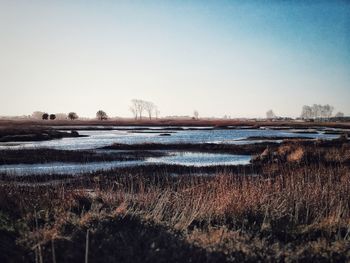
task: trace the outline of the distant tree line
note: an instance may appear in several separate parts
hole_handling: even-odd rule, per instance
[[[157,119],[159,115],[159,111],[157,106],[152,102],[139,99],[133,99],[132,101],[131,99],[131,104],[130,108],[129,108],[133,115],[135,119],[141,119],[143,118],[143,114],[145,111],[147,115],[150,120],[155,116]]]
[[[317,104],[313,104],[312,106],[305,105],[302,107],[302,111],[300,117],[302,119],[319,119],[328,120],[332,118],[344,118],[344,113],[340,112],[338,112],[333,116],[334,107],[328,104],[324,105]],[[273,110],[270,110],[266,112],[266,118],[269,119],[289,119],[287,118],[278,117]]]
[[[63,113],[49,114],[46,112],[36,111],[32,113],[32,118],[46,120],[68,120],[66,119],[74,120],[79,118],[77,114],[74,112],[70,112],[67,114]]]
[[[53,114],[49,114],[45,112],[37,111],[36,111],[32,113],[32,118],[46,120],[67,120],[67,119],[71,120],[75,120],[79,118],[78,114],[75,112],[69,112],[68,114],[62,113]],[[101,120],[107,120],[108,118],[108,116],[106,112],[102,110],[98,110],[96,114],[96,119]]]
[[[334,107],[328,104],[324,105],[316,104],[311,105],[313,106],[304,105],[302,109],[301,116],[302,119],[328,119],[331,117],[334,110]],[[345,115],[341,112],[336,113],[336,117],[342,117]]]
[[[152,102],[139,99],[133,99],[129,108],[133,115],[135,119],[142,119],[144,115],[142,114],[146,113],[146,115],[150,120],[154,117],[158,118],[160,113],[157,106]],[[334,107],[328,104],[324,105],[317,104],[313,104],[312,106],[305,105],[302,107],[301,118],[304,119],[325,119],[329,120],[332,116],[334,109]],[[33,118],[45,120],[67,120],[65,119],[75,120],[80,117],[74,112],[70,112],[67,114],[63,113],[51,114],[44,112],[39,111],[35,111],[32,115]],[[96,113],[96,119],[101,120],[107,120],[108,116],[106,112],[102,110],[98,110]],[[266,111],[266,119],[279,119],[282,117],[277,117],[273,110]],[[344,118],[344,113],[338,111],[332,118]],[[192,119],[199,120],[199,113],[196,109],[193,113]]]

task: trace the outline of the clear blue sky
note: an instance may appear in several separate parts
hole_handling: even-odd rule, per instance
[[[154,101],[159,107],[162,115],[191,115],[196,108],[202,116],[260,117],[271,107],[279,116],[298,116],[303,104],[332,104],[336,109],[350,115],[350,5],[345,1],[105,1],[35,1],[0,0],[0,115],[15,115],[30,114],[37,109],[51,113],[74,111],[83,116],[94,116],[97,109],[103,109],[111,116],[132,116],[128,109],[131,99],[138,98]]]

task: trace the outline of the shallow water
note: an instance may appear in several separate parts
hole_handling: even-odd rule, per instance
[[[155,157],[149,158],[145,161],[148,163],[171,164],[181,165],[186,166],[195,166],[199,167],[203,166],[224,165],[230,165],[249,164],[251,157],[248,155],[238,155],[215,153],[210,153],[188,152],[176,152],[173,154],[168,156],[164,156],[159,158]]]
[[[330,139],[338,137],[338,135],[326,135],[321,132],[316,134],[298,134],[291,130],[251,129],[218,129],[208,130],[208,127],[179,127],[184,130],[171,130],[171,127],[113,127],[119,130],[85,130],[77,131],[82,135],[88,135],[88,137],[66,138],[48,141],[36,142],[18,142],[4,143],[0,144],[0,149],[47,148],[73,150],[95,149],[111,145],[114,143],[129,144],[156,143],[172,144],[177,143],[202,143],[235,144],[259,143],[270,140],[263,139],[250,141],[245,139],[251,136],[260,136],[269,137],[273,136],[284,137],[297,137]],[[130,167],[139,165],[160,164],[173,164],[187,166],[200,166],[229,165],[248,164],[251,158],[250,156],[215,153],[207,153],[168,151],[169,155],[161,157],[157,157],[147,158],[143,161],[123,161],[78,163],[60,163],[30,164],[0,165],[0,173],[21,175],[34,174],[72,174],[93,172],[101,170],[108,170],[120,167]],[[172,132],[170,136],[160,136],[162,133]],[[153,133],[146,133],[151,130]]]
[[[126,130],[117,130],[77,131],[82,135],[88,135],[88,137],[66,138],[48,141],[34,142],[0,143],[0,149],[33,148],[39,147],[59,149],[77,150],[88,149],[94,149],[110,145],[114,143],[130,144],[151,143],[216,143],[239,144],[255,142],[256,143],[258,141],[247,141],[245,139],[251,136],[269,136],[292,137],[319,138],[331,139],[337,137],[337,135],[327,135],[322,133],[314,134],[297,134],[287,130],[276,130],[260,129],[208,130],[200,129],[200,127],[196,130],[181,130],[174,132],[169,136],[160,136],[160,134],[168,132],[165,130],[159,130],[159,133],[140,133],[138,129],[138,133],[133,133],[128,126],[123,128]],[[162,127],[145,127],[148,129],[152,129],[153,131]],[[168,127],[163,127],[165,129]]]
[[[147,158],[143,161],[121,161],[101,162],[79,163],[63,163],[55,162],[57,163],[34,164],[24,164],[2,165],[0,167],[0,173],[6,174],[17,175],[51,174],[70,174],[89,173],[97,171],[110,170],[114,168],[131,167],[140,165],[161,164],[165,164],[189,166],[197,166],[230,165],[248,164],[251,158],[250,156],[244,155],[216,154],[208,153],[186,152],[173,152],[168,156]]]

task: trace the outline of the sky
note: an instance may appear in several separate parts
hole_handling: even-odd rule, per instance
[[[162,116],[175,115],[192,115],[194,110],[198,110],[200,116],[264,117],[267,110],[272,109],[279,116],[299,116],[303,105],[318,104],[332,104],[338,110],[350,116],[350,4],[346,1],[167,1],[111,1],[104,0],[94,1],[0,0],[0,115],[28,115],[37,110],[52,113],[76,111],[80,116],[93,117],[98,109],[102,109],[110,116],[132,117],[129,110],[130,100],[135,98],[153,101],[158,107]]]

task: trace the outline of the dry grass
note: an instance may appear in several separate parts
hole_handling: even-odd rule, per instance
[[[212,176],[179,175],[175,176],[149,170],[124,170],[112,174],[108,172],[77,178],[71,183],[41,185],[32,180],[26,184],[20,184],[8,177],[3,177],[9,183],[0,185],[1,231],[12,236],[11,243],[16,239],[18,245],[4,251],[0,245],[1,255],[22,255],[23,262],[53,261],[52,255],[57,256],[57,262],[84,261],[86,237],[89,232],[89,262],[201,262],[284,261],[288,262],[305,261],[345,262],[350,260],[350,171],[348,163],[349,146],[347,142],[302,144],[283,144],[267,154],[274,158],[263,164],[261,175],[243,175],[232,171],[222,172]],[[8,256],[2,263],[14,257]]]
[[[49,121],[31,119],[21,120],[7,120],[9,119],[0,120],[0,129],[9,127],[13,128],[38,126],[36,127],[55,126],[61,126],[66,125],[70,126],[74,125],[81,126],[116,126],[114,125],[121,126],[215,126],[219,127],[230,126],[244,126],[255,127],[257,128],[262,126],[283,127],[303,128],[318,127],[346,128],[350,128],[350,122],[312,122],[278,121],[269,121],[263,120],[259,121],[253,120],[248,120],[230,119],[226,120],[222,119],[210,119],[202,118],[198,120],[188,119],[181,119],[163,118],[150,120],[146,118],[139,120],[128,118],[119,118],[117,119],[112,119],[101,121],[92,119],[90,120],[59,120]]]
[[[1,189],[1,209],[26,222],[27,228],[21,235],[20,239],[26,247],[36,250],[39,244],[45,247],[52,239],[61,240],[74,238],[74,233],[80,229],[93,228],[96,223],[107,219],[112,221],[118,218],[139,218],[143,221],[165,227],[173,233],[181,233],[180,239],[187,243],[204,249],[209,253],[223,253],[227,260],[233,255],[240,254],[244,260],[261,258],[279,260],[286,258],[296,259],[295,252],[302,258],[349,259],[350,239],[350,173],[348,168],[342,166],[328,167],[320,165],[312,166],[280,166],[280,174],[268,176],[243,176],[231,174],[219,174],[213,177],[199,176],[157,177],[153,178],[134,175],[119,175],[108,179],[96,177],[87,186],[85,181],[81,186],[67,187],[48,187]]]

